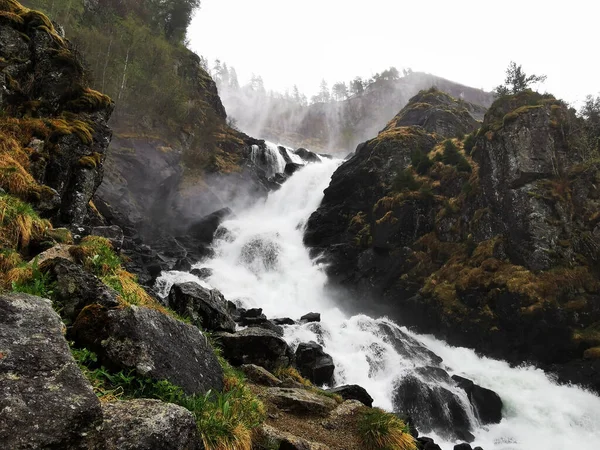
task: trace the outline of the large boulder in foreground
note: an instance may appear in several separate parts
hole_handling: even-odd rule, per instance
[[[134,369],[140,374],[159,380],[165,379],[182,388],[188,394],[203,394],[209,390],[221,391],[223,387],[223,371],[207,339],[197,327],[184,323],[158,311],[149,308],[132,306],[122,309],[108,310],[96,304],[82,311],[73,327],[73,335],[77,345],[83,346],[96,352],[102,365],[117,370],[129,370]]]
[[[169,293],[168,300],[169,306],[179,314],[190,319],[197,326],[210,331],[218,331],[235,332],[235,323],[227,311],[227,302],[221,293],[217,289],[210,290],[203,287],[196,283],[190,282],[174,284]]]
[[[288,366],[293,357],[293,355],[286,341],[273,332],[262,328],[251,327],[236,333],[216,333],[215,336],[223,350],[223,355],[232,365],[253,364],[264,367],[268,370],[272,371],[281,366]]]
[[[88,448],[87,439],[102,422],[102,413],[100,403],[88,382],[79,369],[63,336],[63,324],[48,300],[24,294],[0,295],[0,447],[13,450],[41,448],[54,449],[69,449]]]
[[[181,406],[148,399],[137,399],[133,400],[102,404],[104,419],[102,433],[102,440],[107,450],[195,450],[199,447],[199,443],[196,423],[193,414]]]
[[[295,354],[295,364],[301,375],[309,380],[316,385],[329,385],[333,384],[333,376],[335,368],[332,357],[323,351],[323,347],[312,340],[311,342],[305,343],[300,343]]]

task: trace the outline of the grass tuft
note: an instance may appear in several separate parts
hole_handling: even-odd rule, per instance
[[[408,427],[404,422],[394,415],[377,408],[372,408],[363,411],[358,424],[358,429],[361,441],[364,446],[365,450],[416,450],[417,448],[414,437],[410,433]]]

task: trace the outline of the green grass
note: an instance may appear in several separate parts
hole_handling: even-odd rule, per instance
[[[225,389],[222,393],[210,391],[203,395],[186,395],[182,389],[164,380],[154,380],[140,375],[133,371],[112,372],[99,365],[97,355],[86,349],[72,348],[73,356],[92,385],[99,398],[104,401],[112,401],[139,398],[150,398],[179,405],[187,409],[194,415],[203,444],[207,450],[250,450],[252,443],[252,431],[263,423],[266,417],[265,408],[246,385],[243,374],[224,362],[225,380]]]
[[[440,159],[444,164],[455,166],[459,172],[465,172],[469,173],[472,171],[472,167],[466,159],[460,152],[458,148],[453,141],[448,139],[444,143],[444,149]]]
[[[361,441],[364,446],[365,450],[416,450],[417,448],[415,440],[409,431],[408,427],[404,422],[394,415],[377,408],[365,409],[362,413],[358,423],[358,429]]]
[[[12,282],[12,291],[33,295],[45,298],[51,298],[56,284],[49,273],[45,273],[39,270],[36,258],[31,264],[27,264],[24,268],[28,273],[31,269],[31,276],[18,280]]]

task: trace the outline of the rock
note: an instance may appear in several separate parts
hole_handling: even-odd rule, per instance
[[[92,228],[91,235],[103,237],[109,240],[113,248],[116,252],[120,251],[123,245],[124,235],[123,230],[119,226],[115,225],[109,226],[101,226]]]
[[[48,261],[51,261],[57,258],[60,258],[74,263],[75,261],[70,252],[72,245],[61,244],[57,244],[52,247],[35,256],[30,262],[31,264],[36,263],[40,269],[44,270],[48,265]]]
[[[482,424],[489,424],[500,423],[502,419],[502,411],[503,403],[498,394],[491,390],[476,385],[472,381],[454,374],[452,378],[461,389],[465,390],[470,401],[478,417]]]
[[[173,268],[174,271],[188,272],[191,270],[193,262],[188,258],[187,257],[185,258],[180,258],[175,264]]]
[[[301,375],[309,380],[314,384],[318,386],[333,384],[333,375],[335,368],[332,357],[323,351],[323,347],[315,342],[312,341],[307,343],[300,343],[296,350],[295,357],[295,364]]]
[[[325,390],[330,393],[339,395],[345,400],[355,400],[360,402],[368,407],[372,407],[373,399],[364,388],[358,385],[345,385]]]
[[[399,381],[394,389],[393,399],[394,411],[409,415],[418,429],[425,433],[433,432],[446,439],[460,439],[471,443],[473,439],[469,432],[470,424],[468,416],[459,398],[446,387],[451,380],[442,369],[437,369],[445,374],[443,378],[436,372],[429,372],[429,380],[426,373],[419,373],[426,381],[414,375],[406,376]]]
[[[344,427],[352,417],[365,408],[365,405],[359,401],[355,400],[346,400],[335,409],[331,413],[328,418],[323,421],[322,424],[326,429],[332,430]]]
[[[329,447],[319,443],[311,442],[293,435],[290,433],[279,430],[267,424],[264,424],[259,427],[258,433],[265,448],[276,448],[280,450],[329,450]]]
[[[282,384],[282,381],[262,367],[251,364],[241,365],[240,369],[244,372],[244,373],[249,380],[257,384],[265,386],[273,387]]]
[[[319,162],[321,161],[318,155],[313,152],[308,150],[304,148],[299,148],[293,152],[305,161],[309,163]]]
[[[182,316],[187,317],[197,326],[210,331],[222,331],[231,332],[235,331],[235,323],[227,311],[227,305],[226,301],[220,292],[216,289],[210,290],[204,288],[197,283],[189,282],[174,284],[169,292],[168,301],[169,306]]]
[[[273,323],[273,322],[269,320],[264,319],[262,320],[258,320],[253,323],[246,324],[251,327],[255,327],[264,329],[274,332],[277,336],[284,337],[284,331],[282,327]]]
[[[290,162],[286,164],[284,171],[285,175],[290,176],[292,175],[303,167],[304,167],[304,165],[296,163]]]
[[[242,318],[258,318],[260,317],[265,318],[265,317],[262,313],[262,309],[260,308],[253,308],[251,309],[246,310],[239,316]]]
[[[233,365],[253,364],[264,367],[268,370],[272,371],[281,366],[285,366],[289,364],[293,356],[289,347],[285,341],[273,332],[265,329],[251,327],[233,334],[221,332],[214,334],[223,350],[223,356]]]
[[[182,388],[188,394],[203,394],[209,390],[221,391],[223,387],[223,371],[207,339],[196,327],[184,323],[153,309],[133,306],[121,309],[110,310],[98,306],[85,308],[75,322],[72,332],[76,344],[96,352],[102,365],[115,370],[129,370],[134,369],[140,374],[159,380],[165,379]]]
[[[188,230],[188,233],[201,242],[207,244],[212,243],[214,235],[217,229],[224,220],[234,212],[229,208],[223,208],[204,217],[191,225]]]
[[[103,283],[95,276],[86,271],[78,264],[62,258],[56,258],[45,261],[43,268],[56,282],[53,292],[53,300],[60,309],[60,313],[68,325],[72,324],[83,309],[88,305],[97,304],[107,308],[117,308],[120,304],[117,292]]]
[[[89,448],[88,439],[102,422],[102,413],[99,400],[74,360],[63,334],[64,325],[52,308],[50,301],[24,294],[1,294],[0,302],[0,447],[13,450],[41,448],[66,449]]]
[[[316,415],[325,416],[331,412],[338,405],[334,400],[322,395],[317,394],[302,388],[283,388],[273,387],[267,389],[264,394],[266,398],[280,409],[289,413],[297,415]]]
[[[190,274],[194,275],[203,280],[208,278],[212,276],[213,274],[213,270],[209,268],[193,268],[195,269],[191,269]]]
[[[316,313],[312,312],[302,316],[300,320],[305,323],[314,322],[320,322],[321,318],[320,317],[320,313]]]
[[[473,450],[470,444],[466,443],[462,443],[454,446],[454,450]]]
[[[271,321],[277,325],[283,326],[284,325],[295,325],[296,323],[295,321],[290,318],[276,318]]]
[[[433,442],[429,442],[424,445],[423,450],[442,450],[441,447]]]
[[[195,418],[191,412],[180,406],[155,400],[143,399],[103,403],[102,408],[104,419],[101,436],[107,450],[196,450],[200,442],[198,436]]]

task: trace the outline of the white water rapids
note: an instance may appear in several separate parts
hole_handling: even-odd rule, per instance
[[[476,356],[474,352],[463,348],[454,348],[431,337],[414,334],[384,318],[373,319],[363,315],[349,317],[335,305],[324,289],[327,279],[322,267],[313,262],[303,244],[303,231],[310,214],[317,209],[334,170],[340,161],[326,160],[319,164],[310,164],[295,174],[264,201],[236,213],[236,217],[222,224],[227,231],[214,245],[216,257],[196,265],[213,269],[213,274],[207,281],[208,285],[221,291],[227,299],[241,302],[244,307],[261,307],[268,318],[289,317],[296,319],[310,311],[321,312],[321,324],[285,326],[285,338],[292,346],[312,340],[322,343],[325,351],[333,357],[336,366],[335,375],[336,384],[357,384],[363,386],[375,400],[375,405],[391,411],[394,383],[398,379],[429,363],[421,354],[408,357],[399,354],[383,327],[399,335],[403,333],[422,343],[444,360],[443,364],[449,373],[463,376],[499,394],[504,404],[502,423],[481,427],[471,411],[469,416],[475,438],[473,446],[481,446],[485,450],[600,450],[600,398],[577,387],[559,386],[549,379],[541,370],[530,367],[514,368],[503,362]],[[200,281],[190,273],[168,272],[158,280],[158,287],[164,295],[176,281]],[[436,441],[444,450],[453,448],[453,444],[436,437]],[[460,396],[463,403],[468,403],[465,394],[454,387],[447,387]]]

